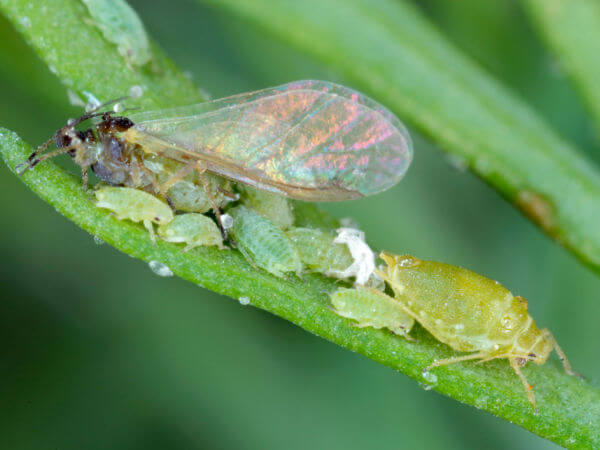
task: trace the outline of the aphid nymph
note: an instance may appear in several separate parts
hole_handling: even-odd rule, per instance
[[[146,192],[132,188],[105,186],[95,191],[96,200],[96,206],[110,210],[115,213],[116,217],[121,220],[126,219],[135,222],[142,222],[149,233],[153,243],[155,239],[153,224],[164,225],[171,223],[174,218],[173,212],[169,206],[152,195]]]
[[[355,320],[358,328],[368,327],[379,328],[387,328],[395,334],[403,336],[408,340],[413,340],[408,334],[414,323],[414,319],[409,315],[405,311],[401,304],[395,299],[376,289],[359,285],[355,288],[340,288],[330,295],[331,301],[335,308],[335,313],[343,317]]]
[[[545,363],[553,349],[558,353],[567,374],[575,375],[566,357],[549,330],[538,328],[527,310],[527,303],[524,298],[512,295],[510,291],[496,282],[466,269],[434,261],[423,261],[408,255],[400,256],[382,252],[380,256],[386,263],[386,268],[375,272],[388,283],[404,310],[440,341],[459,351],[472,353],[436,361],[422,372],[426,373],[433,368],[468,360],[488,361],[494,359],[506,358],[524,386],[529,400],[536,410],[536,404],[532,389],[521,370],[529,360],[541,365]]]

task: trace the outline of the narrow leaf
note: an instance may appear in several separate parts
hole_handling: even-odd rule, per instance
[[[597,85],[600,78],[600,60],[598,56],[600,52],[600,3],[593,0],[523,0],[524,5],[541,36],[555,53],[558,58],[560,69],[565,71],[573,80],[589,110],[593,116],[597,127],[600,131],[600,90]]]
[[[585,263],[600,272],[600,172],[573,147],[565,142],[525,103],[459,51],[407,2],[396,0],[333,0],[325,2],[318,0],[272,2],[268,0],[241,2],[233,0],[197,0],[221,7],[241,16],[266,32],[308,54],[329,67],[354,86],[370,94],[393,110],[405,121],[432,139],[445,151],[460,159],[555,239],[568,248]]]

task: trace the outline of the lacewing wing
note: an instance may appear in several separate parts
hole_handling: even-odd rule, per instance
[[[339,201],[375,194],[391,187],[403,177],[412,159],[412,143],[406,128],[390,111],[362,94],[343,86],[328,82],[308,80],[292,82],[281,86],[184,107],[136,114],[130,116],[135,125],[123,133],[125,141],[138,144],[147,152],[183,162],[199,161],[207,170],[242,183],[300,200],[317,201]]]

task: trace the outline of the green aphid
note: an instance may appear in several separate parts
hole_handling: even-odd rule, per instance
[[[301,261],[312,271],[322,273],[326,275],[342,272],[353,264],[354,260],[349,250],[347,245],[343,244],[334,243],[335,236],[319,229],[307,228],[292,228],[286,231],[287,236],[293,242],[299,253]]]
[[[372,288],[361,286],[354,288],[340,288],[329,296],[334,306],[336,314],[354,320],[358,322],[357,327],[372,327],[377,329],[386,328],[396,334],[403,336],[409,340],[413,340],[408,335],[414,323],[414,319],[405,312],[401,304],[395,299],[378,290]]]
[[[289,200],[283,196],[263,191],[247,186],[243,186],[243,203],[284,230],[290,227],[294,224],[294,216]]]
[[[212,209],[210,198],[205,187],[209,190],[217,206],[222,207],[233,199],[225,194],[231,193],[232,185],[230,181],[207,172],[200,174],[196,171],[193,171],[167,189],[167,195],[177,210],[186,212],[205,213]],[[158,181],[161,185],[169,181],[173,175],[183,168],[183,164],[164,158],[152,155],[144,157],[144,165],[154,173]]]
[[[165,241],[176,243],[183,243],[187,244],[182,251],[187,251],[199,246],[216,246],[220,248],[224,248],[221,233],[214,221],[208,217],[201,214],[193,213],[189,213],[176,216],[171,222],[161,225],[158,229],[158,235]]]
[[[125,0],[82,0],[88,9],[94,24],[99,28],[105,38],[116,45],[120,54],[132,65],[139,66],[143,65],[150,61],[151,55],[150,43],[143,25],[138,15],[129,5]]]
[[[256,212],[244,206],[238,206],[228,211],[233,220],[232,226],[229,231],[235,244],[242,254],[253,264],[277,276],[282,276],[286,273],[293,272],[300,275],[303,267],[298,251],[292,242],[279,227]]]
[[[153,223],[160,225],[167,224],[173,220],[174,216],[172,210],[168,205],[152,195],[137,189],[122,187],[102,187],[95,192],[97,207],[108,209],[114,212],[119,221],[126,219],[135,222],[142,222],[148,231],[153,242],[155,242]]]

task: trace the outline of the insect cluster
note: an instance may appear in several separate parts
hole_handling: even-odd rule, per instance
[[[168,242],[184,244],[184,252],[199,246],[215,246],[224,250],[227,244],[238,249],[251,264],[277,276],[315,272],[356,283],[354,288],[340,288],[329,296],[337,314],[354,321],[359,327],[385,328],[411,341],[409,333],[416,321],[440,341],[467,354],[434,362],[423,371],[462,361],[506,358],[522,382],[535,409],[534,395],[520,368],[529,361],[542,365],[555,348],[569,374],[574,374],[564,354],[549,331],[539,329],[528,313],[526,301],[495,282],[467,270],[445,264],[382,252],[383,267],[375,269],[375,255],[365,242],[363,232],[349,228],[334,229],[297,226],[293,205],[287,198],[308,201],[330,201],[345,200],[378,193],[400,181],[412,159],[412,145],[406,129],[389,111],[356,91],[323,81],[300,81],[270,89],[186,107],[121,117],[107,111],[91,111],[61,128],[23,163],[22,173],[49,158],[65,152],[82,168],[83,187],[87,187],[87,172],[90,168],[101,181],[95,190],[96,206],[111,210],[117,218],[143,223],[154,242],[156,236]],[[82,132],[75,127],[90,119],[98,122]],[[39,156],[54,142],[57,149]]]
[[[553,349],[557,352],[566,372],[570,375],[575,375],[566,356],[548,329],[539,329],[527,310],[527,301],[523,298],[515,295],[497,282],[466,269],[434,261],[424,261],[409,255],[399,255],[383,252],[379,255],[385,264],[374,272],[387,283],[394,296],[390,296],[380,291],[359,286],[354,289],[340,289],[331,295],[331,300],[339,314],[357,321],[359,326],[369,326],[388,329],[394,333],[407,338],[415,320],[437,339],[456,350],[467,354],[435,361],[422,371],[425,378],[433,368],[469,360],[489,361],[495,359],[507,359],[522,383],[532,406],[537,410],[532,388],[520,369],[529,361],[544,365]]]

